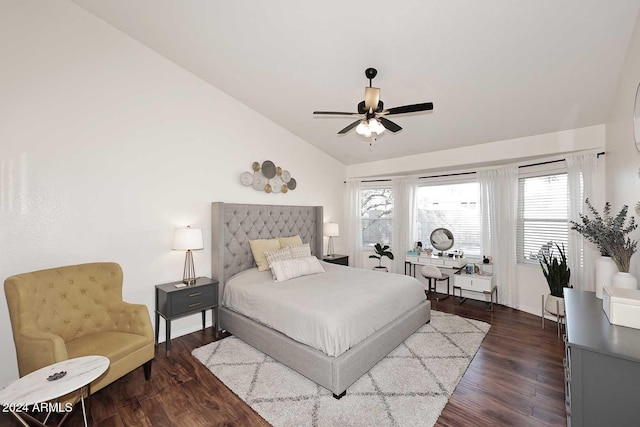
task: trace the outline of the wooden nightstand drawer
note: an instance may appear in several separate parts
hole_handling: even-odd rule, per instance
[[[214,286],[210,285],[211,286],[203,286],[193,289],[187,288],[175,293],[172,297],[169,310],[170,314],[175,316],[183,313],[210,307],[213,305],[217,305],[217,294]]]

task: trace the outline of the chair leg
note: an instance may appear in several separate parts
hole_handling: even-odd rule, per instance
[[[143,368],[144,372],[145,380],[149,381],[151,377],[151,368],[153,359],[144,363]]]
[[[436,298],[436,302],[437,301],[443,300],[448,298],[450,294],[450,278],[448,277],[445,278],[447,279],[440,279],[442,280],[446,280],[447,286],[447,295],[441,298]],[[438,279],[434,279],[434,291],[435,293],[436,289],[435,287],[437,286]]]

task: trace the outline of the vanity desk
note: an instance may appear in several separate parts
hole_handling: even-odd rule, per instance
[[[429,255],[423,254],[425,255],[407,255],[405,261],[405,275],[409,274],[415,277],[416,275],[416,265],[434,265],[438,267],[460,270],[469,262],[465,257],[459,258]]]

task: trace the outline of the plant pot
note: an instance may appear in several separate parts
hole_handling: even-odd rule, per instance
[[[617,288],[634,289],[634,290],[638,289],[638,282],[636,277],[627,272],[618,272],[614,274],[611,285]]]
[[[564,303],[564,298],[554,296],[549,294],[546,298],[545,303],[545,311],[554,315],[565,316]]]
[[[388,272],[388,268],[383,266],[377,266],[373,268],[374,271],[381,272]]]
[[[602,299],[603,297],[603,286],[611,286],[612,281],[614,274],[618,273],[618,269],[612,258],[610,257],[601,256],[600,258],[596,259],[595,266],[595,285],[596,297]]]

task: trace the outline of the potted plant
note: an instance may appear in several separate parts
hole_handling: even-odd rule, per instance
[[[378,259],[379,265],[374,267],[374,270],[379,271],[384,271],[384,272],[388,271],[387,267],[382,266],[382,257],[386,257],[391,260],[395,259],[393,253],[389,249],[391,248],[387,245],[383,246],[377,242],[374,246],[375,255],[369,255],[369,259]]]
[[[567,260],[564,250],[564,244],[561,249],[557,243],[550,242],[544,246],[539,255],[539,262],[549,287],[550,293],[547,297],[545,303],[545,310],[550,313],[564,317],[564,303],[563,292],[564,288],[571,288],[570,282],[570,269],[567,264]],[[559,257],[553,254],[553,247],[554,243],[559,253]]]
[[[628,234],[637,228],[634,217],[625,225],[628,210],[628,206],[624,206],[616,216],[611,216],[611,206],[609,202],[605,203],[602,215],[595,209],[587,198],[586,203],[593,218],[580,213],[581,223],[571,221],[572,228],[598,247],[602,257],[596,260],[596,296],[601,299],[603,286],[637,287],[636,279],[629,274],[629,269],[631,256],[636,252],[637,241],[629,239]],[[619,272],[625,274],[617,274]]]
[[[632,215],[627,225],[627,218],[628,206],[624,205],[622,209],[616,217],[612,218],[610,230],[605,240],[605,244],[619,271],[613,275],[612,286],[633,289],[637,289],[637,279],[629,273],[631,258],[636,251],[638,241],[631,239],[628,235],[638,227]]]

